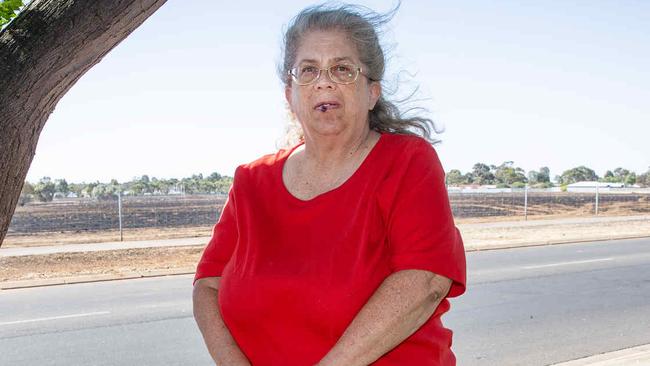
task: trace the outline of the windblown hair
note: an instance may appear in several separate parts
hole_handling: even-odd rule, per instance
[[[361,61],[369,79],[382,83],[382,93],[373,109],[369,113],[369,128],[379,132],[384,132],[419,135],[431,143],[440,142],[432,137],[432,132],[440,132],[433,121],[429,118],[418,116],[406,116],[409,112],[425,110],[421,108],[410,108],[404,112],[399,109],[398,104],[408,103],[415,93],[411,93],[407,98],[393,103],[385,97],[384,78],[386,58],[379,40],[380,29],[390,21],[398,9],[399,4],[391,11],[385,14],[379,14],[365,7],[345,4],[339,5],[330,5],[324,4],[306,8],[292,19],[284,36],[283,45],[282,63],[277,70],[284,85],[288,86],[292,81],[288,72],[294,65],[301,40],[308,33],[312,31],[342,31],[355,45]],[[287,130],[287,140],[298,138],[303,139],[302,129],[294,120]]]

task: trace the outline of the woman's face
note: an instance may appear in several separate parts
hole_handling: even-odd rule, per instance
[[[285,94],[291,110],[302,126],[306,137],[314,138],[337,135],[341,136],[352,135],[359,133],[368,127],[368,112],[373,108],[381,92],[380,82],[372,82],[360,73],[355,82],[350,84],[337,84],[330,79],[326,70],[322,70],[319,79],[308,85],[298,85],[292,80],[285,90]],[[293,67],[303,68],[313,66],[318,69],[325,69],[335,64],[353,64],[365,70],[365,65],[361,64],[354,44],[348,40],[344,33],[337,31],[313,31],[306,34],[301,40]]]

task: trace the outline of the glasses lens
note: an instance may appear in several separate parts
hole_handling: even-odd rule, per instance
[[[347,64],[336,64],[329,68],[329,72],[333,80],[338,83],[343,83],[343,84],[355,82],[359,72],[358,68],[353,65]]]
[[[292,74],[295,80],[300,84],[308,84],[314,81],[319,75],[320,70],[314,66],[306,65],[304,66],[300,66],[294,69]]]

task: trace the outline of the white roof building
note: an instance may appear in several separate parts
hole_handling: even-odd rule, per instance
[[[572,184],[567,185],[567,192],[595,192],[597,187],[599,191],[607,191],[619,189],[626,186],[622,183],[600,182],[592,181],[585,181],[581,182],[577,182]]]

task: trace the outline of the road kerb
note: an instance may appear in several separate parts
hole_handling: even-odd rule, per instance
[[[561,363],[554,364],[550,366],[645,366],[650,365],[650,344],[643,345],[634,347],[607,353],[596,355]]]
[[[650,238],[648,235],[640,235],[636,236],[634,235],[628,236],[622,235],[620,236],[596,237],[597,238],[581,239],[554,240],[543,242],[522,242],[506,243],[483,245],[466,245],[465,250],[466,252],[481,251],[507,249],[530,247],[547,246],[552,245],[580,243],[585,243],[607,241],[641,239]]]

